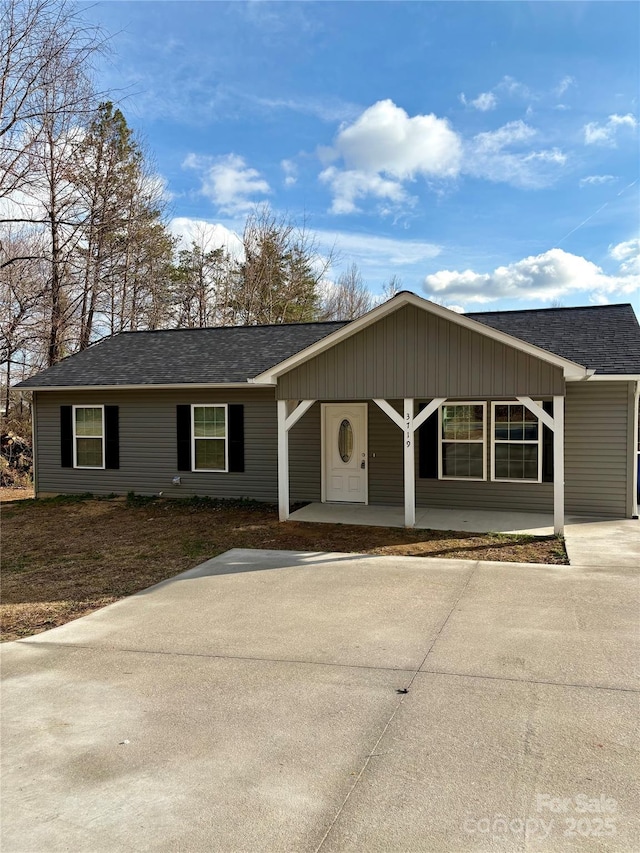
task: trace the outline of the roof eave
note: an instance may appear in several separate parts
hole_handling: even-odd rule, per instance
[[[640,373],[620,373],[616,374],[600,373],[596,372],[586,378],[590,381],[640,381]]]
[[[107,391],[130,390],[169,390],[192,389],[204,390],[227,389],[249,389],[259,387],[275,387],[275,383],[262,383],[256,386],[251,379],[244,382],[226,383],[180,383],[160,384],[153,383],[108,385],[104,384],[84,385],[67,385],[25,386],[20,383],[12,387],[16,390],[25,391]]]

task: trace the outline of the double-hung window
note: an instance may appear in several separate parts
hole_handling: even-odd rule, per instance
[[[105,429],[104,406],[73,406],[73,464],[75,468],[96,468],[101,469],[105,468]]]
[[[499,481],[542,482],[542,429],[538,417],[521,404],[509,404],[493,402],[492,407],[493,439],[492,468],[492,480]]]
[[[215,405],[192,405],[192,458],[194,471],[224,472],[228,471],[227,410],[227,404]]]
[[[486,403],[464,402],[440,406],[439,477],[445,479],[486,480],[485,424],[486,418]]]

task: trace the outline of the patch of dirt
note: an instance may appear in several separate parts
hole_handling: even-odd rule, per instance
[[[17,500],[34,499],[34,492],[33,487],[0,487],[0,502],[15,501]]]
[[[539,538],[522,535],[482,534],[295,522],[279,523],[275,508],[262,505],[201,500],[95,499],[77,496],[8,504],[2,510],[1,640],[10,640],[36,634],[79,617],[183,571],[233,547],[366,553],[373,554],[564,564],[568,563],[563,542],[554,537]]]

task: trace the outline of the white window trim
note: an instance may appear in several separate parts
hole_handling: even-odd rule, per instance
[[[459,401],[447,401],[438,408],[438,479],[441,480],[482,482],[487,480],[487,401]],[[483,436],[481,441],[477,440],[457,440],[447,439],[445,443],[442,433],[442,411],[445,406],[482,406],[483,412]],[[483,452],[483,473],[482,477],[459,477],[443,474],[443,443],[478,444],[482,444]]]
[[[191,404],[191,447],[192,473],[228,473],[229,467],[228,453],[229,451],[229,436],[228,407],[228,403],[198,403],[196,404]],[[225,413],[225,435],[224,439],[217,437],[202,437],[197,439],[195,436],[195,425],[194,412],[195,408],[223,408]],[[218,469],[195,468],[196,458],[196,440],[220,441],[224,441],[225,447],[225,467]]]
[[[495,407],[502,405],[514,406],[523,404],[518,402],[504,401],[492,401],[491,408],[491,481],[495,482],[516,484],[521,483],[542,483],[543,462],[542,458],[543,452],[542,440],[543,436],[543,426],[539,418],[536,417],[538,428],[538,440],[496,440],[495,433]],[[495,476],[495,444],[505,444],[538,445],[538,475],[537,479],[521,478],[499,478]],[[542,406],[542,401],[534,401],[540,406]],[[526,406],[522,406],[525,410],[529,411]]]
[[[106,446],[105,421],[105,409],[104,405],[96,404],[86,404],[84,405],[72,405],[72,412],[73,451],[73,465],[74,469],[89,470],[104,470],[106,466],[105,458]],[[77,465],[77,438],[97,438],[97,436],[78,436],[76,432],[76,411],[79,409],[95,409],[97,408],[101,409],[102,427],[102,433],[101,437],[102,445],[102,464],[98,466]]]

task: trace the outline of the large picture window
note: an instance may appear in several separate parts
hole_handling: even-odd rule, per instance
[[[525,406],[518,404],[506,404],[493,402],[492,407],[493,437],[492,470],[492,479],[496,481],[511,481],[542,482],[542,429],[538,418]]]
[[[227,404],[218,405],[192,405],[192,458],[194,471],[226,472],[228,468],[227,429]]]
[[[457,403],[440,406],[439,476],[442,479],[486,480],[485,424],[486,416],[486,403]]]
[[[73,463],[75,468],[105,468],[105,443],[104,406],[73,406],[73,448],[74,456]]]

